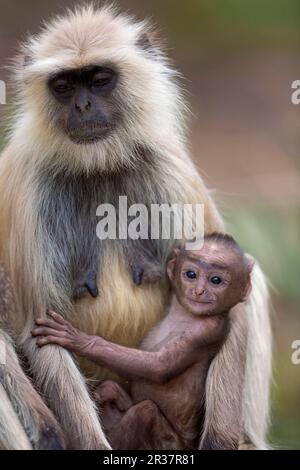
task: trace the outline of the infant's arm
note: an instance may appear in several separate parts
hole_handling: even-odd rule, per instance
[[[210,345],[218,342],[223,333],[224,327],[224,320],[221,316],[215,317],[200,318],[193,322],[192,327],[184,332],[180,332],[171,339],[162,344],[160,350],[152,352],[125,347],[110,342],[100,337],[88,335],[74,327],[55,312],[50,312],[51,320],[37,320],[38,327],[33,330],[33,335],[39,337],[37,343],[40,347],[49,344],[56,344],[66,348],[102,366],[106,366],[127,377],[140,378],[159,383],[163,383],[178,375],[199,360],[200,354]],[[177,326],[174,322],[174,332]]]
[[[113,369],[126,377],[141,378],[158,383],[164,383],[179,375],[192,365],[201,360],[202,353],[210,353],[212,346],[214,351],[224,342],[228,328],[228,319],[224,316],[220,315],[197,319],[184,333],[182,332],[163,343],[158,351],[147,351],[124,347],[107,341],[100,337],[95,337],[95,342],[91,344],[86,353],[87,358],[102,365]],[[176,332],[176,326],[174,323],[174,329]]]

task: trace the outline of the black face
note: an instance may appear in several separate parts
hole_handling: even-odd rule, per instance
[[[89,66],[81,69],[65,71],[58,73],[50,78],[48,82],[49,89],[59,105],[59,109],[57,118],[57,122],[68,135],[73,142],[80,144],[91,143],[104,138],[113,130],[117,123],[120,116],[118,109],[114,100],[113,91],[115,89],[118,77],[117,72],[108,67],[94,66]]]

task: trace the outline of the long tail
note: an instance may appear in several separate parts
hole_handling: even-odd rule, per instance
[[[102,430],[98,417],[96,407],[89,395],[85,381],[69,352],[59,347],[50,345],[38,350],[34,340],[29,338],[23,344],[24,350],[29,360],[34,377],[39,388],[43,393],[50,406],[60,423],[66,437],[68,448],[89,450],[90,449],[111,449]]]
[[[6,376],[7,364],[7,336],[0,329],[0,450],[31,450],[31,445],[29,440],[14,409],[3,385]]]
[[[0,450],[31,450],[32,448],[29,440],[13,408],[4,388],[0,382]]]
[[[22,431],[19,430],[17,436],[21,435],[21,443],[17,444],[10,442],[9,433],[9,428],[3,427],[0,415],[0,436],[7,434],[7,440],[11,448],[14,449],[16,445],[25,445],[23,435],[26,434],[26,442],[30,441],[34,449],[60,449],[64,448],[64,442],[61,430],[51,411],[46,406],[26,375],[21,368],[12,340],[7,334],[0,330],[0,340],[2,347],[2,360],[0,380],[3,394],[5,393],[3,404],[1,401],[1,411],[2,419],[6,419],[7,413],[11,413],[11,409],[17,418]],[[11,418],[13,424],[16,418]],[[4,412],[2,408],[5,407]]]

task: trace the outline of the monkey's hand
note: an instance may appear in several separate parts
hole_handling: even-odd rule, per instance
[[[162,280],[164,276],[164,273],[160,265],[155,263],[145,262],[145,263],[133,265],[132,268],[133,282],[138,286],[143,283],[147,284],[158,282]]]
[[[41,318],[36,320],[37,327],[32,331],[32,335],[37,338],[37,346],[42,347],[48,344],[55,344],[63,347],[75,353],[80,356],[85,356],[86,353],[93,344],[95,337],[87,334],[74,327],[71,323],[67,321],[57,313],[51,311],[47,313],[51,319],[43,319]]]
[[[96,275],[94,274],[89,274],[91,275],[87,275],[84,279],[80,277],[75,281],[75,285],[73,293],[73,299],[76,301],[89,294],[94,298],[96,298],[99,294],[97,283]]]

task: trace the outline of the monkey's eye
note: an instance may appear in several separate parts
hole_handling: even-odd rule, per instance
[[[52,88],[55,92],[55,93],[60,94],[69,93],[67,92],[73,91],[74,86],[73,83],[68,80],[64,79],[57,79],[51,83]]]
[[[187,278],[192,280],[197,278],[197,276],[196,272],[192,270],[188,270],[185,274]]]
[[[100,88],[104,87],[112,82],[113,78],[113,74],[110,72],[99,72],[94,75],[94,76],[91,83],[92,87],[99,88]]]
[[[213,276],[212,278],[211,276],[210,282],[215,285],[218,285],[222,283],[222,278],[218,276]]]

